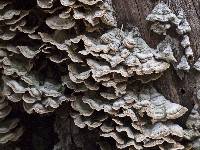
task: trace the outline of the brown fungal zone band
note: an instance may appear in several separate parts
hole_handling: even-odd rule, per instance
[[[173,121],[186,114],[187,108],[175,103],[170,102],[164,96],[151,86],[150,82],[158,79],[172,64],[177,62],[174,52],[178,49],[177,40],[169,36],[167,31],[175,23],[177,32],[183,39],[180,45],[185,49],[185,53],[177,67],[179,69],[189,71],[190,67],[187,60],[189,56],[194,57],[190,44],[188,33],[191,29],[182,9],[175,15],[164,3],[159,3],[146,19],[152,22],[151,30],[162,35],[166,35],[165,39],[158,44],[156,48],[151,48],[141,37],[136,26],[129,29],[118,29],[111,0],[37,0],[37,6],[28,10],[20,10],[15,8],[14,1],[0,1],[0,21],[2,24],[0,27],[0,52],[2,83],[3,87],[2,91],[3,97],[0,106],[0,112],[3,115],[0,124],[5,122],[6,127],[1,127],[3,138],[0,138],[0,143],[17,140],[22,135],[22,128],[20,128],[18,118],[7,122],[8,115],[11,108],[8,104],[9,102],[16,103],[22,101],[24,110],[29,114],[34,113],[44,114],[52,112],[66,101],[70,104],[73,111],[71,115],[76,125],[81,128],[87,127],[91,130],[95,128],[99,130],[102,137],[114,139],[117,149],[143,149],[153,147],[161,149],[184,149],[185,145],[182,143],[182,139],[186,139],[190,141],[196,140],[192,143],[194,145],[199,142],[198,138],[200,133],[195,131],[199,129],[198,125],[197,111],[193,110],[186,124],[188,129],[185,129]],[[103,150],[106,144],[99,141],[99,145]],[[135,84],[138,80],[142,82],[137,87]],[[72,93],[65,92],[71,89]],[[194,65],[198,68],[198,62]],[[198,126],[194,128],[194,123]]]

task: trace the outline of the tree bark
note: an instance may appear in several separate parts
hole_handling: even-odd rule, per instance
[[[199,88],[200,90],[200,73],[193,69],[188,72],[181,73],[176,70],[174,65],[165,72],[162,77],[155,81],[153,83],[159,92],[163,94],[166,98],[171,100],[176,103],[178,103],[188,108],[189,110],[185,115],[178,120],[179,124],[184,125],[188,116],[193,108],[194,104],[198,104],[200,107],[200,102],[197,98],[196,93]],[[55,131],[58,136],[57,143],[54,147],[54,150],[98,150],[97,142],[101,140],[96,130],[89,131],[88,129],[80,129],[74,125],[73,119],[69,115],[70,107],[65,105],[60,109],[56,111],[55,116],[52,117],[50,123],[54,122],[55,127]],[[138,27],[143,38],[151,47],[155,47],[161,40],[159,36],[154,33],[150,31],[150,24],[145,19],[147,16],[158,2],[159,1],[153,0],[112,0],[116,14],[117,19],[119,28],[125,28],[131,25]],[[171,9],[176,10],[181,7],[185,11],[187,19],[189,22],[192,29],[190,36],[191,46],[193,50],[194,54],[194,60],[189,61],[192,66],[199,57],[200,53],[200,0],[163,0],[168,4]],[[41,150],[49,150],[47,145]],[[52,134],[50,134],[44,139],[48,140]],[[177,61],[180,62],[180,56],[178,56]],[[34,128],[32,132],[28,134],[34,134]],[[46,125],[40,128],[45,128],[48,126]],[[53,130],[49,130],[51,131],[46,131],[47,134]],[[1,149],[6,149],[4,145]],[[14,148],[9,148],[14,150],[15,146],[13,146]],[[54,142],[57,137],[54,137]],[[179,77],[183,75],[183,78]],[[115,149],[114,145],[112,149]],[[111,143],[113,141],[108,141]],[[30,135],[27,137],[31,137]],[[51,148],[53,147],[51,144]]]
[[[158,91],[160,92],[166,97],[174,102],[178,103],[188,108],[190,110],[183,117],[179,119],[179,123],[184,125],[185,122],[189,114],[195,103],[200,104],[200,103],[196,96],[196,92],[200,87],[200,74],[193,69],[187,73],[183,73],[183,78],[181,79],[178,72],[173,67],[165,72],[162,77],[153,83],[157,88]],[[149,23],[145,19],[151,12],[154,7],[159,1],[147,0],[143,1],[139,0],[113,0],[113,4],[115,10],[119,28],[128,26],[132,25],[138,27],[142,36],[148,44],[152,47],[154,47],[161,41],[159,36],[154,33],[150,31],[150,27]],[[171,9],[176,10],[181,7],[185,11],[187,19],[191,25],[192,31],[190,35],[191,43],[195,58],[190,62],[191,66],[198,58],[200,53],[200,11],[200,0],[171,0],[171,2],[165,1]],[[59,132],[63,137],[67,137],[67,134]],[[73,133],[73,129],[67,132]],[[62,150],[69,150],[69,147]],[[177,60],[180,61],[180,56]],[[88,149],[83,147],[82,147],[82,149]],[[78,133],[82,136],[81,132]],[[87,144],[89,143],[85,143],[85,147]],[[74,139],[73,136],[70,138]],[[62,147],[66,147],[65,143],[64,146]],[[81,131],[80,129],[77,130]]]
[[[181,81],[174,68],[171,69],[167,71],[159,80],[155,82],[155,85],[160,92],[165,96],[173,101],[181,104],[186,107],[190,109],[193,107],[194,103],[200,104],[196,97],[195,93],[199,86],[200,78],[200,74],[194,70],[192,70],[188,73],[184,73],[184,77]],[[151,32],[149,28],[149,23],[145,19],[151,12],[154,7],[159,1],[147,0],[143,1],[135,0],[113,0],[113,4],[115,9],[119,27],[123,25],[131,24],[139,28],[140,32],[141,32],[142,36],[145,40],[151,47],[155,47],[160,40],[156,34]],[[192,29],[190,36],[191,43],[194,54],[195,59],[189,63],[193,64],[199,57],[200,51],[200,9],[200,0],[165,0],[164,2],[168,3],[169,7],[174,10],[176,10],[181,7],[185,11],[187,19],[189,22]],[[178,61],[180,61],[180,57],[179,59]]]
[[[56,113],[55,126],[55,131],[57,132],[59,141],[54,147],[54,150],[94,150],[98,149],[96,142],[99,140],[98,131],[93,130],[91,131],[85,128],[86,129],[81,129],[77,127],[74,123],[73,119],[70,116],[70,108],[67,106],[63,106],[63,107],[59,109]]]

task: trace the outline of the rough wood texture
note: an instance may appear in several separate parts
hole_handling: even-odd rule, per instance
[[[154,82],[155,86],[156,86],[158,91],[162,93],[165,97],[173,101],[181,104],[191,110],[196,102],[200,107],[200,103],[196,96],[196,92],[200,87],[200,73],[199,73],[193,69],[188,73],[183,73],[183,78],[181,79],[179,74],[172,66],[160,79]],[[90,131],[86,129],[80,129],[74,125],[73,120],[69,116],[69,108],[67,106],[63,106],[63,108],[59,110],[56,115],[55,126],[56,131],[58,135],[59,141],[53,150],[97,150],[98,148],[96,144],[100,139],[98,135],[98,132],[94,130]],[[115,10],[118,22],[118,27],[133,25],[139,27],[141,35],[147,42],[151,47],[155,47],[161,39],[160,37],[153,33],[149,30],[150,24],[145,19],[147,15],[151,12],[153,8],[159,1],[153,0],[113,0]],[[187,14],[187,18],[192,28],[192,31],[190,35],[190,38],[195,56],[195,59],[190,62],[192,65],[197,60],[200,55],[200,0],[165,0],[166,3],[168,3],[170,8],[174,10],[180,7],[184,9],[185,13]],[[26,138],[28,150],[31,145],[34,150],[34,145],[38,147],[38,143],[42,143],[47,147],[41,148],[41,150],[52,149],[55,140],[57,138],[49,134],[53,130],[43,131],[48,134],[40,133],[46,136],[38,140],[39,132],[45,128],[52,128],[53,121],[49,121],[46,126],[45,124],[40,128],[34,129],[34,132],[31,127],[35,126],[39,126],[38,121],[33,125],[31,121],[30,133],[29,134],[30,139]],[[186,116],[191,112],[189,111],[184,117],[180,119],[180,124],[185,124],[185,120],[181,120],[187,118]],[[15,149],[4,145],[2,148],[0,145],[0,149]],[[35,140],[36,138],[36,142],[32,144],[27,143]],[[43,139],[46,139],[47,143],[45,143]],[[53,138],[52,142],[49,138]],[[180,59],[178,57],[178,62]]]
[[[58,135],[59,141],[56,145],[55,145],[53,150],[96,150],[97,148],[96,141],[98,141],[98,137],[95,131],[89,131],[86,129],[81,129],[76,126],[75,125],[73,120],[69,115],[69,109],[65,109],[67,108],[67,106],[63,106],[62,108],[58,110],[56,114],[55,125],[55,129]]]
[[[180,103],[185,106],[191,109],[194,103],[195,102],[199,103],[196,98],[195,91],[199,88],[200,76],[196,71],[192,70],[188,73],[184,73],[184,78],[181,80],[174,69],[168,71],[155,83],[158,88],[158,90],[166,96],[176,102]],[[130,24],[139,27],[141,33],[144,38],[151,46],[155,46],[159,40],[157,36],[149,30],[149,23],[145,19],[147,15],[151,12],[153,8],[159,1],[147,0],[143,1],[137,0],[113,0],[114,6],[119,24],[119,26]],[[200,52],[200,13],[200,0],[171,0],[171,3],[169,0],[164,2],[167,2],[171,9],[175,10],[180,7],[183,8],[187,16],[188,21],[189,21],[192,28],[192,31],[190,35],[192,46],[195,56],[195,60],[190,62],[192,64],[198,59]]]
[[[200,88],[199,84],[200,82],[200,76],[198,72],[193,69],[188,73],[184,73],[182,79],[180,79],[179,74],[173,67],[166,72],[159,80],[154,83],[158,91],[168,98],[175,102],[179,103],[186,107],[190,110],[193,108],[194,103],[199,103],[196,97],[196,90]],[[118,22],[118,27],[133,25],[139,27],[141,33],[143,38],[153,47],[157,45],[160,40],[160,37],[153,33],[149,29],[150,25],[145,19],[147,15],[151,12],[153,8],[159,1],[147,0],[143,1],[137,0],[113,0],[115,10]],[[193,64],[197,60],[200,54],[200,21],[200,1],[198,0],[189,1],[185,0],[174,0],[169,3],[171,9],[175,10],[180,7],[184,9],[185,13],[187,14],[187,18],[192,28],[192,33],[190,34],[190,38],[192,43],[192,47],[195,55],[195,59],[189,63]],[[57,127],[60,127],[60,131],[64,131],[61,129],[64,129],[62,124],[59,123],[64,122],[64,120],[68,120],[67,123],[70,128],[66,131],[71,133],[70,137],[64,136],[68,133],[60,132],[58,131],[59,135],[62,135],[62,137],[67,137],[63,141],[61,140],[60,146],[66,149],[74,149],[71,147],[67,147],[73,143],[73,140],[76,140],[75,136],[75,129],[73,123],[68,119],[61,118],[57,118]],[[191,112],[189,111],[184,117],[180,119],[180,124],[184,124],[188,114]],[[84,134],[80,129],[76,130],[80,137]],[[91,138],[92,137],[88,134],[83,137]],[[80,148],[85,149],[87,148],[87,144]],[[180,58],[177,59],[180,60]],[[95,147],[92,148],[95,149]]]

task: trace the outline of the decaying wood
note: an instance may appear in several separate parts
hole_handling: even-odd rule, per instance
[[[86,129],[80,129],[75,125],[73,120],[72,119],[69,115],[69,109],[66,109],[66,107],[63,107],[56,112],[55,127],[55,131],[57,132],[58,136],[59,142],[55,145],[53,150],[91,150],[98,149],[96,143],[99,139],[98,135],[93,132],[94,131],[89,131]]]
[[[195,94],[197,89],[199,88],[200,78],[199,73],[192,69],[189,73],[184,73],[184,78],[181,80],[174,69],[168,71],[155,83],[158,88],[165,96],[174,100],[179,103],[180,103],[184,106],[188,107],[190,109],[193,107],[194,103],[200,104],[199,100],[197,99]],[[151,12],[153,8],[159,1],[153,0],[140,1],[138,0],[113,0],[114,6],[116,13],[117,18],[119,22],[119,26],[129,24],[137,26],[140,30],[140,31],[144,38],[150,45],[155,46],[158,41],[159,41],[158,36],[153,33],[149,30],[149,23],[145,19],[150,12]],[[192,31],[190,35],[190,38],[195,56],[195,60],[190,62],[193,64],[199,58],[200,54],[200,9],[199,11],[200,5],[200,0],[171,0],[164,2],[168,3],[169,7],[175,10],[179,8],[183,8],[186,14],[187,19],[191,25]]]
[[[171,69],[167,70],[161,78],[154,82],[154,84],[161,93],[168,98],[172,100],[176,103],[179,103],[189,109],[189,111],[183,117],[179,119],[179,124],[185,124],[187,118],[189,114],[195,103],[200,104],[197,98],[196,93],[200,87],[199,82],[200,84],[200,75],[196,70],[192,69],[188,72],[180,72],[176,70],[174,65]],[[154,47],[161,41],[159,36],[149,30],[150,24],[145,19],[152,10],[154,6],[158,3],[158,1],[146,0],[148,1],[130,0],[113,0],[114,6],[116,13],[119,28],[126,28],[132,26],[136,26],[139,28],[140,32],[147,43]],[[199,12],[198,8],[200,7],[200,2],[188,1],[182,1],[184,0],[177,1],[173,1],[167,2],[170,8],[175,11],[179,8],[183,8],[186,14],[187,19],[191,25],[192,31],[189,36],[194,53],[195,59],[189,62],[191,66],[195,63],[199,56],[200,42],[200,21]],[[179,55],[178,60],[179,62],[181,58]]]
[[[145,19],[160,1],[152,0],[112,0],[114,11],[109,0],[105,2],[101,0],[72,0],[68,1],[62,0],[58,2],[59,7],[54,10],[56,0],[39,0],[30,2],[31,6],[42,14],[40,18],[36,12],[30,10],[21,14],[30,17],[29,12],[35,14],[40,24],[36,24],[29,30],[26,23],[15,30],[0,34],[3,41],[9,40],[14,38],[18,31],[30,37],[29,41],[36,41],[37,52],[30,47],[16,44],[14,48],[2,45],[2,67],[2,77],[5,87],[2,92],[9,104],[19,102],[23,103],[23,109],[30,114],[34,113],[45,114],[52,112],[49,130],[42,133],[47,137],[46,142],[42,143],[45,138],[37,139],[40,135],[38,129],[28,128],[34,130],[25,133],[20,142],[27,141],[26,137],[30,137],[31,147],[37,149],[37,142],[41,144],[41,149],[48,149],[54,146],[53,150],[97,150],[108,145],[108,150],[115,149],[142,149],[148,147],[154,147],[162,149],[178,146],[182,149],[187,148],[192,144],[199,144],[199,131],[200,93],[200,76],[198,62],[195,70],[193,65],[199,59],[200,53],[200,0],[162,0],[175,12],[182,7],[192,29],[189,36],[185,36],[186,42],[182,44],[181,51],[174,55],[171,48],[167,53],[172,55],[171,59],[160,59],[158,44],[166,39],[164,35],[159,35],[150,31],[151,23]],[[22,70],[24,64],[19,61],[15,62],[11,60],[12,56],[20,54],[27,62],[27,66]],[[173,26],[167,32],[172,37],[182,41],[184,36],[177,35]],[[8,145],[3,145],[1,149],[16,149],[19,143]],[[16,0],[12,3],[2,3],[2,10],[6,5],[21,4],[21,0]],[[191,41],[191,49],[187,49],[189,54],[182,55]],[[49,134],[53,129],[52,124],[58,137]],[[186,62],[186,67],[178,65],[180,61]],[[135,32],[135,27],[139,27],[140,37]],[[13,10],[15,15],[19,15],[21,11]],[[70,9],[61,13],[60,9],[69,8]],[[18,62],[20,67],[16,72],[15,68]],[[49,143],[48,138],[52,138],[53,144]],[[85,22],[85,29],[79,27]],[[36,60],[36,63],[32,67],[31,62]],[[40,71],[39,78],[34,74]],[[113,11],[117,19],[117,28]],[[150,83],[144,86],[146,79]],[[22,118],[22,122],[27,122],[19,115],[15,115]],[[12,17],[12,14],[1,18]],[[15,70],[16,76],[13,72],[8,69]],[[173,140],[173,135],[179,138]],[[88,34],[95,31],[95,35]],[[142,80],[143,75],[148,78]],[[23,6],[29,6],[29,2]],[[160,75],[154,76],[154,72]],[[193,136],[198,139],[192,140]],[[131,32],[125,29],[132,29]],[[71,31],[75,31],[72,36]],[[47,124],[42,127],[47,128]],[[7,141],[12,141],[13,137]],[[31,69],[35,70],[30,73]]]

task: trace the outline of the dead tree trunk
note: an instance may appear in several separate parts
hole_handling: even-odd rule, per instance
[[[185,115],[177,121],[184,126],[187,118],[195,104],[200,105],[200,101],[197,98],[196,94],[200,86],[200,73],[194,69],[191,69],[189,72],[179,73],[176,69],[172,67],[172,68],[166,71],[163,76],[153,83],[157,90],[163,94],[166,97],[176,103],[178,103],[188,108],[189,110],[186,115]],[[150,31],[150,24],[145,19],[147,16],[158,2],[159,1],[147,0],[143,1],[137,0],[113,0],[114,10],[115,10],[119,28],[123,27],[124,28],[131,25],[138,27],[143,37],[151,47],[155,47],[161,40],[160,36]],[[171,9],[175,10],[179,8],[183,8],[186,14],[186,16],[191,26],[192,30],[190,34],[191,43],[194,54],[194,60],[190,61],[191,66],[196,62],[199,57],[200,43],[200,1],[196,0],[166,0],[165,3],[167,3]],[[177,60],[180,61],[180,56]],[[172,36],[174,31],[172,29]],[[82,147],[84,150],[88,149]],[[85,145],[87,148],[87,143]],[[80,132],[81,135],[81,129]]]
[[[184,73],[184,77],[181,81],[177,75],[173,68],[172,70],[168,71],[155,83],[158,88],[164,95],[170,99],[174,100],[176,102],[180,103],[191,109],[195,102],[198,103],[200,102],[196,98],[195,92],[199,85],[199,73],[193,70],[188,73]],[[157,1],[149,0],[145,1],[133,0],[113,0],[115,10],[117,14],[116,15],[119,22],[119,26],[128,23],[137,26],[140,30],[141,33],[144,38],[151,46],[155,46],[159,40],[157,35],[151,32],[149,28],[149,23],[145,19],[152,10],[154,6],[159,2]],[[164,1],[174,10],[178,9],[180,7],[184,9],[187,18],[192,28],[192,31],[190,35],[191,42],[195,57],[194,61],[190,62],[193,64],[199,57],[200,41],[199,35],[200,37],[200,9],[199,11],[200,6],[200,2],[197,0],[191,0],[187,1],[183,0],[168,0]]]
[[[89,45],[86,37],[82,37],[82,35],[88,35],[89,39],[93,39],[95,44],[100,43],[104,40],[94,39],[96,35],[99,39],[99,34],[101,35],[108,30],[114,28],[115,24],[110,19],[109,13],[112,13],[112,11],[108,13],[108,18],[104,18],[100,21],[99,21],[102,14],[96,13],[97,18],[99,19],[96,24],[96,17],[92,18],[94,14],[92,9],[90,7],[96,8],[97,6],[94,6],[99,2],[105,1],[97,0],[83,0],[78,1],[74,0],[31,0],[29,3],[28,1],[24,3],[23,0],[14,0],[7,4],[6,2],[0,3],[0,7],[2,4],[2,9],[4,12],[4,6],[7,10],[7,5],[9,6],[8,9],[12,8],[12,7],[16,9],[13,15],[11,14],[11,20],[12,16],[14,19],[7,24],[5,28],[0,26],[1,31],[2,29],[6,28],[7,31],[7,26],[14,24],[11,28],[13,31],[7,35],[2,34],[1,39],[11,40],[18,49],[11,49],[14,47],[5,47],[9,49],[8,56],[6,52],[5,56],[10,58],[11,57],[17,55],[16,57],[23,58],[23,60],[25,55],[28,59],[27,63],[31,58],[34,63],[33,67],[26,64],[27,66],[33,70],[31,73],[39,72],[40,79],[38,79],[38,86],[34,87],[34,89],[41,90],[39,94],[35,97],[39,97],[39,101],[35,100],[29,99],[33,94],[29,97],[23,93],[28,93],[28,87],[26,83],[22,86],[27,86],[22,93],[20,88],[16,90],[12,84],[9,85],[13,91],[10,93],[6,93],[9,98],[9,104],[14,98],[14,102],[19,102],[19,101],[23,103],[23,109],[21,103],[19,105],[21,106],[12,106],[17,108],[11,116],[14,117],[16,116],[22,119],[22,124],[24,123],[26,128],[28,129],[18,142],[5,145],[0,145],[0,149],[9,149],[13,150],[17,148],[21,148],[23,150],[88,150],[100,150],[100,148],[107,150],[127,149],[130,148],[129,150],[140,149],[163,149],[169,150],[165,146],[167,140],[170,144],[174,150],[178,145],[180,149],[193,149],[190,147],[193,143],[192,139],[197,140],[196,145],[198,147],[200,147],[199,141],[200,133],[200,118],[198,115],[193,115],[194,119],[191,126],[195,125],[196,121],[198,124],[194,131],[192,128],[191,135],[182,135],[183,129],[185,134],[188,127],[186,123],[192,111],[196,114],[198,112],[193,110],[193,109],[196,104],[196,108],[194,109],[200,112],[199,108],[200,104],[200,95],[197,94],[200,89],[200,73],[192,67],[198,59],[200,55],[200,0],[163,0],[168,6],[171,10],[176,11],[181,8],[184,10],[187,19],[191,27],[191,31],[189,35],[191,46],[193,50],[194,54],[194,59],[188,60],[189,64],[192,68],[188,71],[181,71],[177,69],[177,65],[181,60],[181,55],[176,55],[177,63],[170,64],[170,68],[165,70],[161,77],[148,83],[149,86],[146,88],[144,84],[139,81],[134,84],[130,82],[130,86],[134,86],[135,89],[128,92],[137,93],[130,96],[135,97],[139,98],[139,94],[144,95],[143,86],[145,87],[147,91],[151,94],[149,99],[151,99],[153,95],[165,97],[163,101],[171,105],[166,105],[169,107],[173,104],[180,108],[180,109],[184,115],[181,115],[176,118],[168,118],[166,113],[163,120],[148,118],[154,113],[145,112],[145,109],[140,112],[137,110],[141,108],[134,108],[126,112],[126,114],[124,113],[124,109],[129,109],[129,103],[127,102],[122,97],[126,94],[125,93],[121,94],[122,99],[124,103],[119,103],[122,105],[125,103],[128,104],[123,109],[115,107],[111,112],[109,105],[111,101],[115,99],[119,98],[115,91],[108,91],[107,95],[105,94],[110,87],[108,85],[104,87],[105,83],[96,88],[96,83],[99,78],[97,76],[95,80],[89,75],[96,69],[91,68],[97,65],[101,66],[95,70],[105,73],[99,68],[105,64],[109,64],[109,61],[97,64],[95,61],[98,60],[106,61],[99,57],[102,49],[98,49],[93,53],[82,50]],[[138,28],[142,38],[151,48],[155,49],[158,44],[165,39],[165,36],[159,35],[154,33],[150,30],[151,24],[145,18],[151,13],[153,9],[160,1],[152,0],[112,0],[113,6],[117,20],[117,31],[121,31],[118,33],[124,32],[124,35],[127,35],[124,30],[134,26]],[[166,141],[162,141],[165,137],[158,140],[152,136],[151,138],[145,133],[139,134],[140,129],[144,131],[154,130],[148,126],[154,125],[154,123],[159,120],[160,121],[158,124],[158,129],[162,127],[166,129],[170,130],[168,126],[173,126],[181,130],[181,135],[178,135],[178,141],[180,138],[181,140],[177,142],[172,138],[171,140],[170,138],[177,135],[169,131],[172,135],[166,138]],[[60,107],[53,113],[47,116],[41,116],[43,117],[24,115],[24,110],[29,113],[33,113],[33,111],[43,114],[44,113],[48,113],[52,111],[62,103],[56,103],[56,100],[62,101],[63,96],[67,102]],[[48,84],[54,88],[52,84],[57,84],[58,81],[60,85],[65,84],[61,89],[56,86],[49,95],[48,90],[45,91],[42,84],[44,84],[47,77],[56,81]],[[111,70],[112,75],[107,78],[114,78],[114,79],[109,79],[120,83],[118,84],[124,83],[124,81],[128,83],[131,80],[127,79],[131,76],[126,75],[120,76],[121,78],[117,78]],[[89,97],[90,92],[97,91],[97,93],[92,93],[91,97],[93,96],[99,98],[99,95],[108,100],[105,104],[101,101],[102,102],[88,102]],[[8,73],[10,78],[6,78],[5,82],[16,80],[15,84],[23,82],[28,78],[22,79],[21,78],[22,75],[18,76],[18,74],[10,77],[9,70]],[[15,23],[27,15],[28,19],[19,23],[21,23],[24,27],[27,20],[31,27],[26,27],[24,28],[19,25],[19,28]],[[167,31],[170,35],[178,40],[181,40],[181,38],[173,28]],[[27,43],[35,46],[40,49],[42,54],[40,54],[40,51],[34,52],[25,47]],[[77,77],[70,79],[66,79],[66,84],[61,77],[69,73]],[[91,69],[89,73],[79,74],[79,72],[86,69]],[[102,5],[103,6],[98,6],[105,11],[111,11],[106,6]],[[13,16],[21,14],[17,10],[23,10],[21,16],[17,19],[13,17]],[[134,124],[134,119],[134,117],[139,118],[139,122],[142,124]],[[108,124],[110,128],[105,127],[100,129],[101,124],[103,126],[104,122],[104,121]],[[83,63],[83,65],[80,65],[80,71],[78,67],[78,69],[74,71],[74,66],[79,65],[78,63]],[[164,142],[155,146],[158,147],[152,148],[148,148],[157,142]],[[137,137],[140,144],[135,143],[133,136],[133,135]],[[16,38],[12,39],[15,35],[13,32],[15,28],[20,30],[19,32],[17,29]],[[5,68],[11,64],[10,61],[4,63]],[[155,133],[155,135],[164,133],[166,133],[162,130]],[[22,46],[20,41],[16,40],[19,38],[24,40]],[[92,84],[84,80],[92,78],[91,80]],[[164,122],[169,119],[173,120],[168,123],[164,124]],[[89,11],[92,10],[91,14],[85,12],[85,9]],[[75,57],[79,56],[79,52],[85,56]],[[10,17],[8,13],[6,17],[1,20]],[[31,20],[35,20],[32,27]],[[116,86],[114,90],[118,89],[117,84],[112,87]],[[109,52],[105,52],[105,57],[108,57],[107,54]],[[122,86],[118,88],[123,91],[123,86]],[[48,97],[55,98],[55,102],[51,99]],[[134,107],[143,107],[142,104]],[[77,35],[81,35],[80,37],[74,39]],[[37,105],[34,104],[37,103],[38,108],[33,108]],[[134,114],[134,111],[136,111],[135,116],[130,116]],[[72,13],[76,12],[77,17]],[[186,136],[187,138],[183,140],[181,139]],[[90,34],[95,30],[95,34]],[[183,54],[184,53],[182,47],[182,52],[179,53]],[[11,93],[14,95],[12,98],[10,95]],[[135,135],[136,132],[141,136]],[[70,9],[64,10],[70,6]],[[126,42],[120,45],[126,44],[129,46]],[[117,74],[122,72],[118,70]],[[1,106],[4,101],[3,99],[0,106]],[[11,129],[7,130],[9,134]],[[9,140],[15,140],[14,137]],[[127,140],[131,137],[133,140]],[[183,148],[181,144],[182,144],[186,147]],[[41,22],[38,26],[37,22]],[[26,36],[30,36],[26,40]],[[2,53],[2,57],[4,57],[4,53]],[[140,87],[137,85],[142,85],[142,88]],[[84,91],[86,87],[87,93]],[[145,147],[141,143],[144,142]],[[4,71],[1,75],[4,76]],[[114,92],[109,95],[109,92]],[[165,111],[169,108],[165,108],[164,107]],[[123,141],[123,138],[128,139]],[[150,139],[153,139],[151,144]],[[87,61],[93,59],[94,61]],[[85,100],[83,103],[83,96]],[[148,124],[143,128],[142,126]],[[114,69],[116,66],[113,67],[111,63],[111,65]],[[124,78],[124,76],[128,77],[125,79]],[[100,116],[100,120],[98,117],[95,116]],[[67,18],[67,21],[63,20]],[[96,34],[96,28],[98,29]],[[59,57],[63,55],[63,58]],[[126,65],[124,68],[128,68]],[[123,78],[124,80],[119,82]],[[30,87],[34,85],[30,84]],[[127,83],[127,89],[129,88]],[[39,89],[41,86],[43,89]],[[112,122],[109,125],[109,121]],[[115,80],[114,75],[117,79]],[[44,92],[43,95],[40,93]],[[105,95],[101,94],[104,92]],[[71,66],[68,64],[73,64]],[[108,107],[103,107],[106,105]],[[186,113],[186,108],[188,110]],[[101,113],[106,115],[101,115]],[[99,121],[101,123],[98,125]],[[187,145],[184,143],[189,143]],[[78,5],[75,3],[78,2]],[[30,12],[30,15],[27,14]],[[80,59],[83,58],[83,61]],[[74,112],[75,109],[76,115]],[[131,126],[131,129],[128,127]],[[104,24],[106,21],[106,25]],[[94,26],[98,26],[94,28]],[[64,40],[64,44],[62,43]],[[21,53],[23,54],[21,57]],[[108,60],[111,58],[107,58]],[[73,98],[75,97],[75,101]],[[171,114],[172,116],[175,114]],[[38,117],[38,121],[36,118]],[[99,74],[95,75],[98,76]],[[88,96],[87,98],[84,97]],[[144,118],[146,117],[149,119]],[[198,118],[199,120],[195,119]],[[79,126],[80,128],[76,127]],[[111,133],[113,134],[106,134]],[[23,6],[23,8],[20,7]],[[86,79],[85,78],[88,75]],[[61,97],[61,100],[59,98]]]

